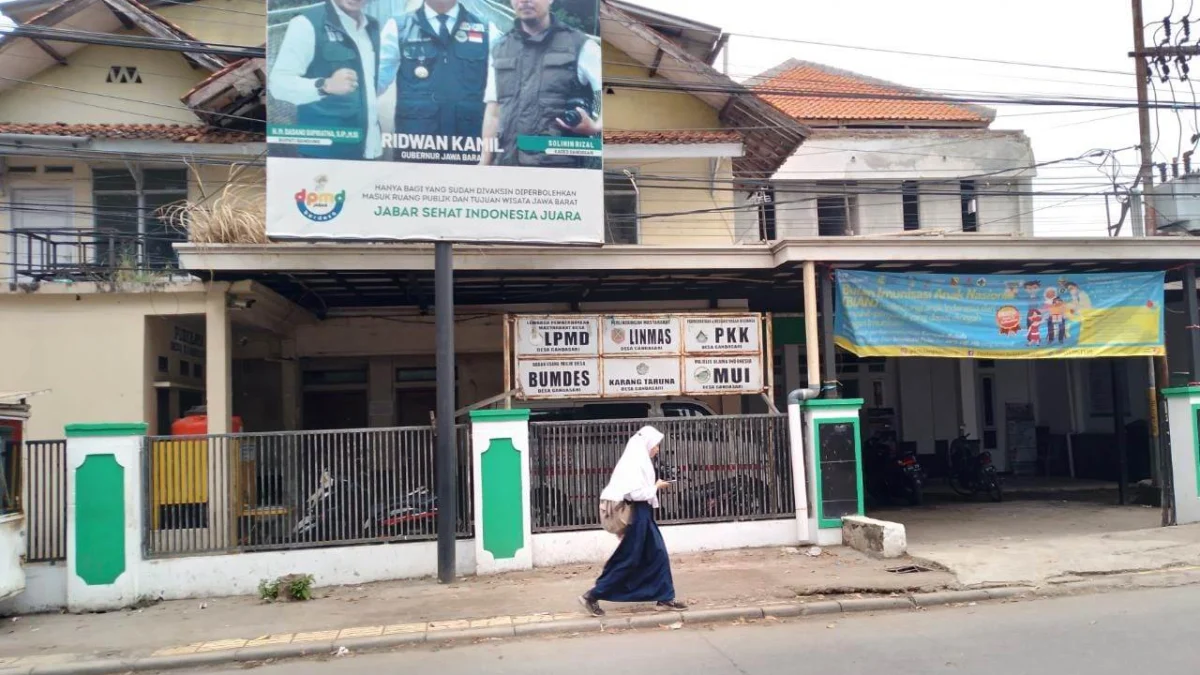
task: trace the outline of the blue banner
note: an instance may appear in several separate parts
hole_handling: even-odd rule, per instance
[[[881,273],[837,270],[837,296],[835,344],[859,356],[909,356],[1005,359],[1159,356],[1165,354],[1163,320],[1164,276],[1162,272],[1117,274],[963,275]]]

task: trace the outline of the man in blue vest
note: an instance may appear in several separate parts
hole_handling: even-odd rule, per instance
[[[344,138],[328,144],[297,144],[297,152],[304,157],[339,159],[376,159],[382,154],[380,127],[377,110],[376,82],[379,58],[379,23],[363,12],[367,0],[327,0],[291,19],[268,78],[268,91],[272,97],[296,106],[295,126],[319,129],[335,129],[343,132]]]
[[[389,20],[383,30],[378,91],[385,92],[392,83],[396,82],[395,133],[399,135],[422,135],[458,138],[458,148],[462,148],[464,139],[472,139],[465,147],[474,148],[481,135],[484,111],[484,92],[487,81],[494,28],[469,11],[456,0],[427,0],[415,11]],[[406,156],[399,144],[394,159],[404,161],[447,163],[478,163],[479,155],[453,147],[439,159],[431,158],[428,153],[414,153]]]
[[[499,40],[493,50],[493,66],[485,98],[487,105],[484,126],[485,149],[480,163],[516,166],[599,168],[600,159],[532,151],[518,147],[518,137],[600,137],[603,125],[598,114],[602,97],[601,50],[597,41],[587,34],[559,21],[550,12],[554,0],[511,0],[516,20],[513,29]],[[498,144],[498,152],[490,150]]]

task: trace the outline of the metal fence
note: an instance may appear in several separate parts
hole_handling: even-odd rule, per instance
[[[144,550],[148,557],[225,553],[256,550],[295,549],[436,538],[435,435],[431,427],[217,435],[188,437],[147,437],[144,450]],[[458,537],[473,537],[472,479],[469,430],[464,424],[458,427]]]
[[[31,562],[47,562],[62,561],[66,559],[67,539],[67,495],[66,440],[27,441],[24,446],[26,470],[23,501],[26,518],[26,561]]]
[[[661,492],[657,521],[666,524],[703,523],[791,517],[795,511],[786,415],[750,415],[647,420],[544,422],[530,424],[533,528],[535,532],[599,529],[598,498],[629,438],[643,425],[650,424],[666,435],[656,464],[661,478],[679,478],[670,490]]]

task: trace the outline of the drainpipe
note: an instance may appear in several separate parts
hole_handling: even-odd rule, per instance
[[[798,539],[799,543],[816,543],[816,532],[812,527],[811,511],[809,507],[807,486],[809,474],[806,468],[807,460],[804,441],[805,433],[801,411],[801,402],[817,398],[821,392],[820,387],[808,387],[794,390],[788,394],[787,401],[789,440],[794,491],[794,506],[796,514]]]

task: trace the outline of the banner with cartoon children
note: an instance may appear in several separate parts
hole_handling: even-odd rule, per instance
[[[1157,356],[1165,354],[1163,321],[1164,277],[1163,272],[1114,274],[947,275],[837,271],[836,344],[859,356],[909,356],[1005,359]]]

